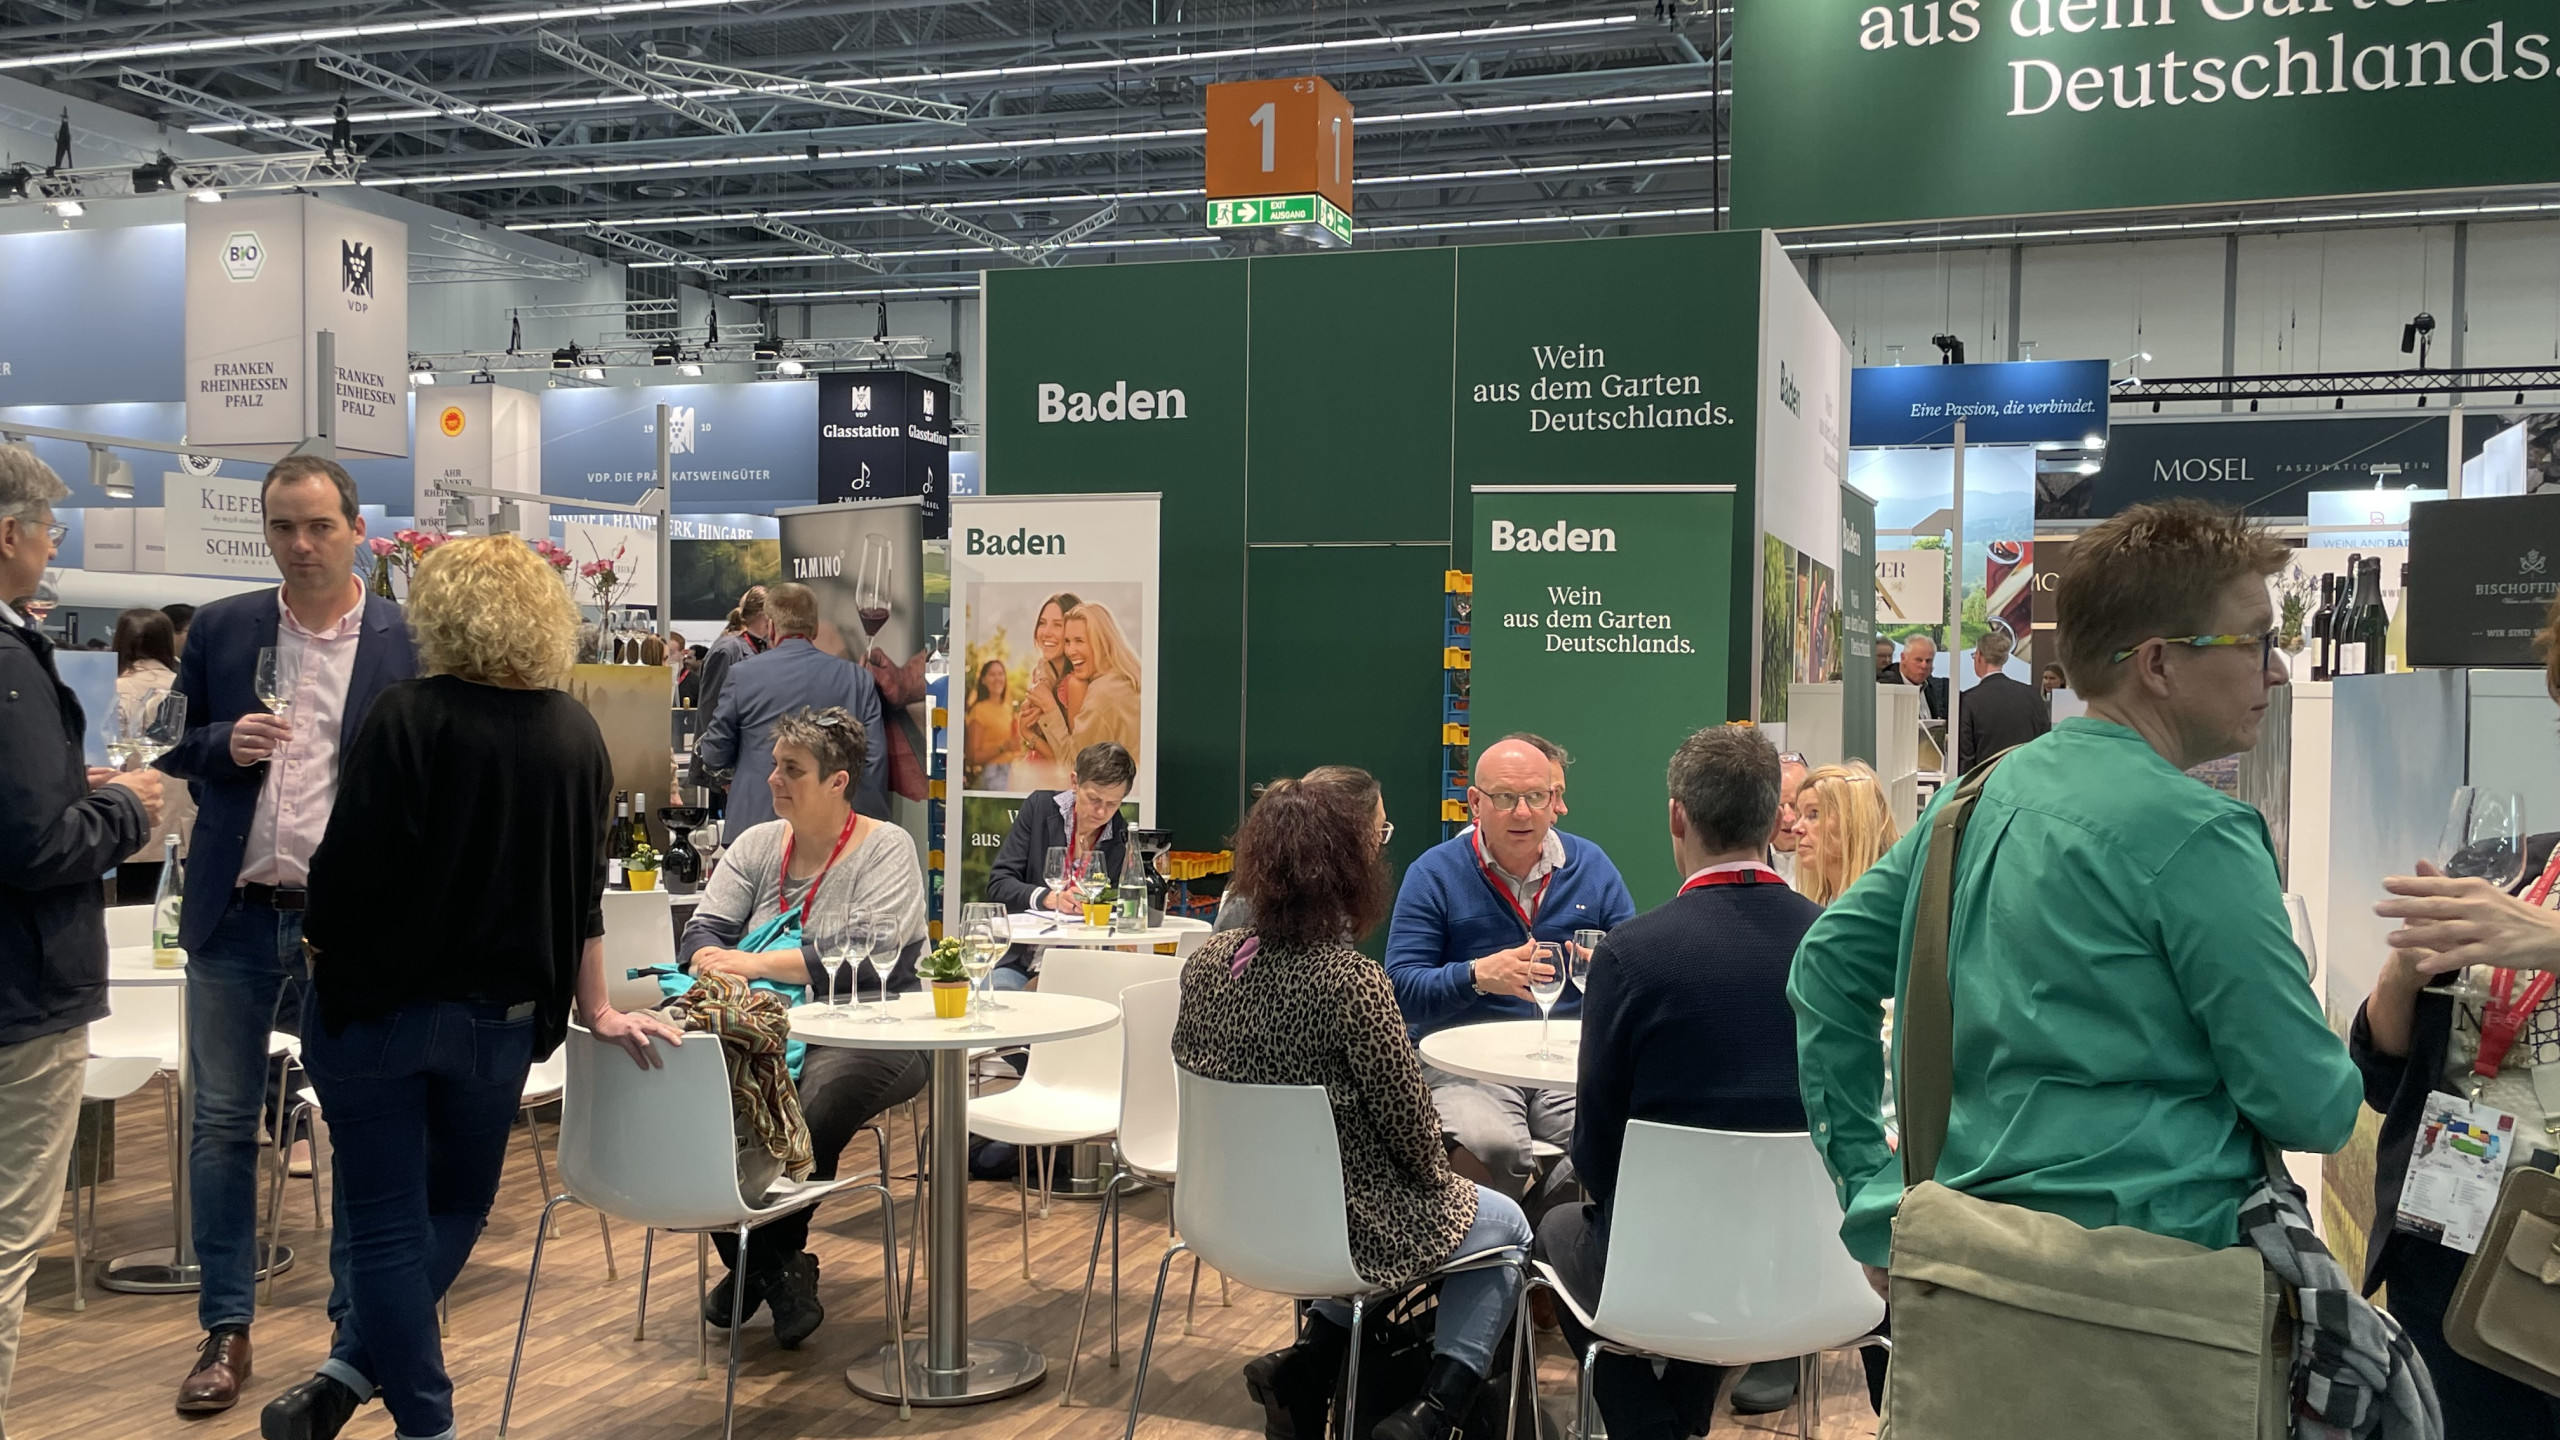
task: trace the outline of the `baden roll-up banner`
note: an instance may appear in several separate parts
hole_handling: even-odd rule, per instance
[[[952,652],[951,724],[960,802],[945,807],[951,829],[944,855],[957,858],[958,883],[945,885],[946,926],[956,923],[959,904],[984,898],[989,868],[1025,796],[1071,786],[1075,755],[1088,745],[1114,740],[1129,749],[1138,769],[1128,797],[1142,825],[1156,814],[1160,496],[1136,494],[1039,497],[971,497],[953,501],[951,526],[951,604],[957,636]]]
[[[1850,0],[1745,0],[1736,19],[1732,189],[1735,227],[1780,229],[2549,183],[2559,179],[2560,0],[2461,3],[2361,0],[1935,0],[1889,5]]]
[[[189,206],[186,229],[186,434],[193,443],[254,450],[279,459],[319,432],[316,333],[332,331],[336,369],[334,443],[341,456],[406,456],[409,452],[407,406],[407,225],[302,195],[278,195]]]
[[[1735,486],[1474,486],[1475,553],[1470,736],[1478,753],[1503,735],[1529,730],[1571,752],[1569,829],[1610,853],[1641,910],[1668,898],[1678,880],[1667,853],[1664,769],[1677,745],[1698,727],[1725,722],[1733,588],[1730,561],[1736,502]]]

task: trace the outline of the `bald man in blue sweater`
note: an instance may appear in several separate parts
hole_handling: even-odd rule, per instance
[[[1468,796],[1474,825],[1421,855],[1407,870],[1392,917],[1384,964],[1413,1039],[1459,1025],[1539,1016],[1530,994],[1535,941],[1567,945],[1578,928],[1610,928],[1634,915],[1632,901],[1617,868],[1595,844],[1555,829],[1561,799],[1560,764],[1529,738],[1511,736],[1480,753]],[[1533,1141],[1565,1145],[1574,1130],[1574,1098],[1566,1093],[1484,1083],[1426,1067],[1424,1071],[1443,1125],[1489,1174],[1493,1186],[1520,1200],[1534,1219],[1569,1174],[1569,1165],[1557,1165],[1534,1197]],[[1553,1012],[1568,1019],[1579,1014],[1581,996],[1570,989]]]

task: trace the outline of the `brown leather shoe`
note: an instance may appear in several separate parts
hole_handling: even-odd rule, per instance
[[[209,1414],[224,1411],[235,1405],[242,1387],[252,1376],[252,1348],[247,1328],[225,1327],[208,1333],[200,1348],[194,1367],[180,1386],[175,1406],[179,1414]]]

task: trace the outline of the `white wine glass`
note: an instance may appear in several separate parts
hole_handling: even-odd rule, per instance
[[[282,647],[272,646],[260,649],[255,678],[256,695],[280,719],[286,717],[297,686],[298,676],[298,656]]]
[[[989,915],[985,929],[991,951],[985,982],[979,986],[978,1007],[980,1014],[997,1013],[1015,1008],[998,1000],[992,982],[992,975],[1010,949],[1011,939],[1011,917],[1002,905],[989,904]]]
[[[155,692],[146,698],[130,719],[134,729],[127,737],[128,755],[138,764],[149,765],[173,748],[185,734],[188,703],[184,693],[173,689]]]
[[[2503,890],[2511,890],[2522,877],[2524,865],[2524,818],[2521,798],[2513,792],[2465,785],[2455,791],[2438,844],[2436,865],[2445,876],[2483,878]]]
[[[1053,846],[1046,849],[1043,865],[1043,879],[1047,892],[1052,895],[1064,892],[1067,876],[1067,849],[1062,846]]]
[[[1001,950],[1002,906],[981,902],[964,903],[962,916],[963,966],[972,984],[970,1024],[959,1028],[965,1033],[991,1032],[996,1028],[985,1020],[976,1002]]]
[[[1572,946],[1569,952],[1569,978],[1575,990],[1587,1000],[1588,993],[1587,984],[1590,971],[1597,948],[1604,941],[1607,931],[1596,928],[1583,928],[1574,933]]]
[[[1532,973],[1529,983],[1530,994],[1542,1013],[1539,1045],[1529,1058],[1556,1060],[1565,1058],[1550,1047],[1549,1036],[1552,1009],[1562,994],[1566,981],[1565,967],[1560,963],[1559,947],[1554,942],[1536,942],[1531,955],[1532,963],[1540,968]]]
[[[875,1012],[866,1023],[875,1025],[900,1023],[898,1018],[892,1011],[888,989],[889,976],[897,961],[897,951],[892,948],[878,948],[868,952],[866,961],[881,992],[881,998]]]
[[[831,1016],[842,1015],[844,1008],[839,998],[841,977],[853,975],[849,943],[840,941],[820,951],[821,968],[826,981],[826,997],[819,1007],[821,1013]],[[859,987],[855,983],[855,1005],[860,1006]]]

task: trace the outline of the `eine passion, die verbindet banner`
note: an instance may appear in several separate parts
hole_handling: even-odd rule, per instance
[[[1781,229],[2523,185],[2560,181],[2560,0],[1920,0],[1892,5],[1844,0],[1742,0],[1736,19],[1732,177],[1735,226]]]

